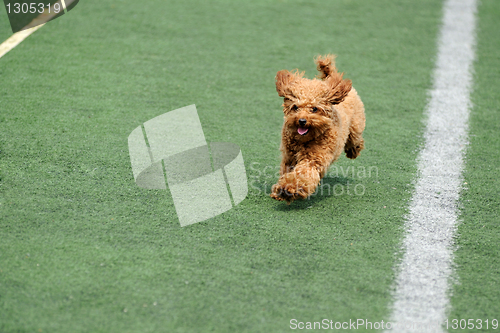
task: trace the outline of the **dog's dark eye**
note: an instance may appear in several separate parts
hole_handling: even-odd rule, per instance
[[[313,107],[312,110],[313,113],[315,113],[319,110],[315,107]]]
[[[298,107],[295,105],[293,105],[291,109],[294,111],[298,110]]]

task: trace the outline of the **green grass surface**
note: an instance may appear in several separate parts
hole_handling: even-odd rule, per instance
[[[0,6],[0,43],[1,43],[12,35],[12,31],[9,22],[6,10],[3,3],[1,3]]]
[[[499,208],[500,186],[499,176],[500,144],[498,115],[500,110],[500,60],[498,53],[500,46],[500,36],[496,33],[500,28],[500,2],[486,0],[481,2],[479,13],[477,59],[475,63],[475,86],[472,96],[473,108],[471,113],[470,130],[470,145],[467,150],[466,171],[464,175],[465,188],[462,193],[461,223],[458,229],[458,236],[456,242],[458,247],[455,254],[456,272],[458,283],[454,286],[450,319],[474,319],[474,323],[479,327],[478,319],[483,320],[483,328],[477,332],[495,332],[491,326],[491,320],[495,318],[500,321],[500,242]],[[489,319],[490,324],[487,330],[485,321]]]
[[[441,1],[336,1],[311,1],[186,1],[182,2],[82,1],[69,14],[47,24],[0,60],[0,332],[288,332],[291,318],[303,321],[366,319],[373,321],[387,320],[403,221],[416,169],[415,158],[421,142],[422,112],[425,107],[436,50],[435,43],[441,12]],[[315,76],[314,56],[326,53],[338,54],[338,66],[353,82],[364,102],[367,114],[366,149],[356,161],[339,160],[337,167],[355,168],[357,174],[332,174],[324,180],[329,186],[342,185],[344,195],[316,195],[310,200],[288,206],[270,199],[265,193],[278,178],[270,172],[279,165],[279,144],[282,115],[273,80],[277,70],[299,68]],[[234,209],[202,223],[180,228],[169,192],[137,188],[133,180],[127,145],[128,134],[143,122],[168,111],[195,103],[208,141],[229,141],[241,146],[251,187],[248,197]],[[363,185],[363,195],[347,195],[347,186]]]

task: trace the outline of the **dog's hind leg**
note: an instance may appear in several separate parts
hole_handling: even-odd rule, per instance
[[[349,133],[344,146],[344,150],[347,158],[354,159],[359,156],[360,152],[364,149],[364,140],[362,136],[365,126],[365,117],[364,106],[355,89],[352,88],[347,98],[340,104],[336,106],[346,114],[350,115],[349,128]]]
[[[365,128],[365,119],[364,108],[362,103],[360,99],[356,96],[354,107],[354,112],[349,128],[349,134],[345,144],[344,149],[346,156],[351,159],[354,159],[359,156],[360,152],[364,149],[364,140],[362,136],[363,132]]]
[[[362,133],[356,133],[352,131],[351,131],[348,138],[344,148],[345,154],[346,152],[346,157],[351,158],[349,159],[354,159],[359,156],[360,152],[364,149],[364,140],[362,136]]]

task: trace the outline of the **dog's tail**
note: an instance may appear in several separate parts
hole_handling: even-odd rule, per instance
[[[325,56],[319,56],[314,60],[317,65],[317,70],[320,72],[319,77],[327,83],[331,88],[326,92],[324,97],[329,101],[334,104],[339,104],[345,99],[352,88],[351,80],[343,79],[343,73],[339,73],[336,68],[334,61],[336,55],[329,54]]]
[[[331,75],[338,72],[335,66],[334,60],[336,56],[331,54],[329,54],[325,56],[318,55],[320,56],[316,57],[315,62],[317,65],[317,70],[320,72],[319,77],[320,79],[324,79]]]

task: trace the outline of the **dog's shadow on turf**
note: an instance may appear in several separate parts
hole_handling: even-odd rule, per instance
[[[304,200],[297,200],[288,205],[284,202],[279,202],[275,205],[275,209],[280,211],[301,210],[309,208],[313,205],[322,201],[332,196],[351,195],[355,195],[355,186],[356,184],[353,179],[340,176],[331,177],[327,177],[323,178],[315,193],[306,199]],[[272,184],[265,183],[260,186],[262,191],[267,194],[271,193]]]

